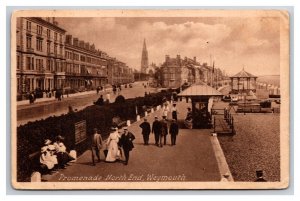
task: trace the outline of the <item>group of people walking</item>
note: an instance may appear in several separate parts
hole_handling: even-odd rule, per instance
[[[98,132],[98,128],[97,130],[95,127],[91,142],[92,160],[92,164],[95,165],[95,157],[97,157],[99,163],[101,161],[101,157],[100,159],[101,153],[102,149],[105,157],[105,162],[110,162],[123,161],[123,165],[127,165],[129,160],[129,155],[130,151],[134,148],[133,141],[135,140],[135,136],[130,132],[129,132],[127,127],[123,127],[123,132],[117,128],[112,126],[110,134],[106,142],[103,141],[101,136]],[[123,157],[124,159],[122,160]],[[124,153],[124,157],[123,156]]]
[[[146,117],[144,118],[144,122],[140,124],[141,129],[142,127],[142,132],[144,143],[144,145],[149,145],[149,139],[150,133],[154,133],[154,137],[155,145],[159,147],[162,147],[167,144],[167,135],[170,134],[171,138],[171,146],[177,145],[176,144],[176,136],[178,135],[179,131],[179,127],[176,119],[172,119],[172,120],[169,126],[168,127],[168,122],[166,118],[166,116],[163,116],[161,120],[158,119],[158,116],[155,116],[155,120],[152,124],[152,129]]]

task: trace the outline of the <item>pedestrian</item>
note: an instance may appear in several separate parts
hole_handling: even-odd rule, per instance
[[[256,177],[257,177],[255,181],[256,182],[266,182],[268,181],[264,179],[263,172],[262,170],[257,170],[256,173]]]
[[[107,154],[105,161],[108,162],[115,162],[118,158],[118,153],[119,149],[118,148],[118,144],[120,137],[118,133],[118,129],[117,128],[113,128],[112,127],[111,132],[107,140],[108,153]]]
[[[162,116],[166,118],[167,120],[169,109],[168,102],[166,102],[163,107],[162,114]]]
[[[103,145],[103,141],[101,136],[98,132],[98,129],[96,128],[94,128],[94,133],[91,140],[91,144],[92,160],[92,165],[95,166],[95,154],[97,157],[99,163],[100,161],[100,150],[101,150]]]
[[[99,85],[96,89],[97,94],[99,94],[100,89]]]
[[[166,145],[166,137],[168,134],[168,126],[167,121],[165,116],[163,116],[163,119],[161,121],[161,126],[160,141],[160,147],[164,146],[163,145],[163,144]],[[163,141],[164,139],[164,143]]]
[[[109,103],[110,103],[110,93],[108,91],[106,94],[106,102]]]
[[[152,133],[154,133],[155,141],[155,145],[158,146],[159,146],[159,139],[161,131],[161,122],[159,121],[157,116],[155,116],[155,119],[152,125]]]
[[[96,102],[94,102],[95,105],[99,105],[100,106],[104,105],[104,102],[103,95],[100,95],[100,96]]]
[[[32,91],[29,95],[29,103],[32,104],[33,104],[35,99],[34,94]]]
[[[61,102],[61,94],[62,96],[61,91],[59,88],[58,91],[57,89],[55,95],[59,102],[60,100]]]
[[[177,112],[178,114],[177,110],[176,103],[173,103],[173,105],[171,109],[172,113],[172,119],[175,119],[177,122]]]
[[[149,136],[151,131],[151,127],[149,123],[148,121],[147,123],[147,119],[145,116],[144,121],[144,122],[140,124],[141,129],[142,127],[142,132],[144,143],[144,145],[149,145]]]
[[[176,145],[176,136],[178,135],[179,131],[179,129],[177,121],[174,119],[173,119],[171,124],[170,125],[169,134],[170,132],[171,138],[171,146]]]
[[[135,136],[130,132],[129,132],[127,127],[124,127],[124,132],[121,137],[119,144],[119,146],[123,148],[124,153],[125,157],[125,160],[124,165],[127,165],[129,160],[129,156],[130,150],[131,152],[134,147],[133,142],[135,138]]]

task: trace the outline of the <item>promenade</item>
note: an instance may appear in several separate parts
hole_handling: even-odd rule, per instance
[[[96,164],[96,166],[92,166],[91,159],[91,154],[90,150],[85,151],[77,160],[65,169],[59,171],[51,175],[43,175],[43,181],[56,182],[80,182],[79,177],[97,177],[99,182],[124,181],[141,181],[145,182],[158,181],[197,181],[201,182],[208,181],[220,181],[222,172],[227,164],[218,145],[216,138],[211,136],[211,130],[207,129],[180,129],[177,139],[176,146],[170,146],[170,135],[167,136],[167,145],[161,148],[154,145],[154,135],[150,134],[150,145],[146,147],[143,143],[143,139],[139,125],[143,121],[143,117],[141,120],[132,124],[128,128],[136,137],[134,144],[135,148],[131,151],[129,163],[126,167],[122,162],[109,163],[105,163],[103,151],[101,154],[101,162]],[[185,103],[185,100],[177,104],[179,113],[177,119],[184,119],[186,114],[186,110],[190,103]],[[155,114],[161,118],[161,109],[147,116],[148,121],[152,124]]]

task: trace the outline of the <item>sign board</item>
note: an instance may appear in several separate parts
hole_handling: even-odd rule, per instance
[[[75,123],[75,144],[77,144],[86,139],[87,138],[86,131],[86,121],[85,120]]]

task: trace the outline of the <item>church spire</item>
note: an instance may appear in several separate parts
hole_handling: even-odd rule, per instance
[[[142,73],[146,73],[146,71],[148,67],[149,63],[148,65],[148,53],[146,45],[146,41],[144,37],[143,48],[142,52],[141,65],[141,71]]]

